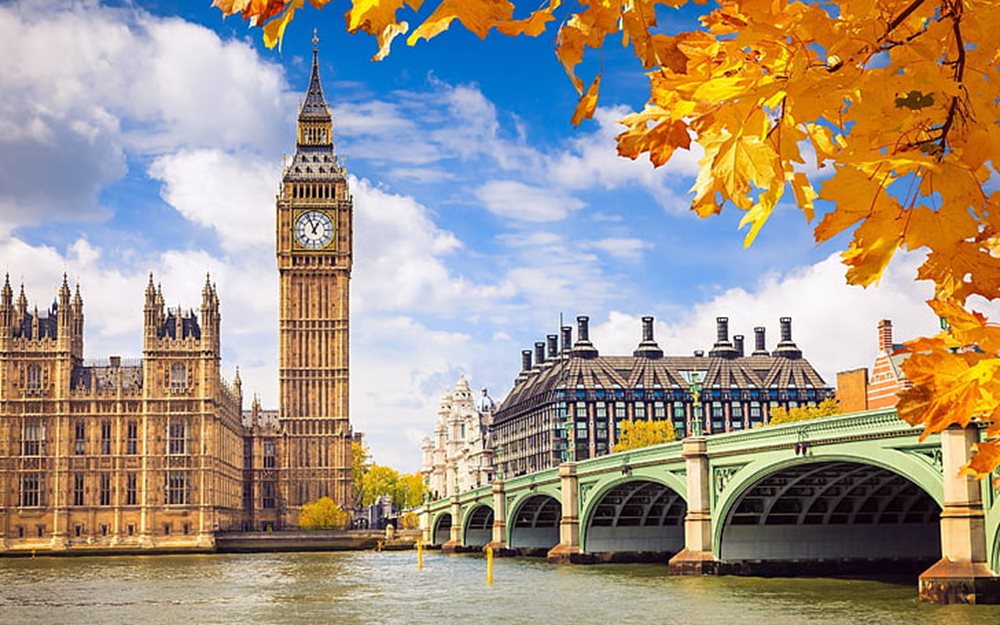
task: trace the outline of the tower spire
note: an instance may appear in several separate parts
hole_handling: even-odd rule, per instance
[[[299,121],[331,121],[330,110],[325,100],[320,79],[318,59],[318,47],[319,39],[315,29],[312,40],[313,46],[313,59],[309,86],[299,114]]]

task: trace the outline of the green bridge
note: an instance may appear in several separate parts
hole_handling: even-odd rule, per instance
[[[900,420],[893,408],[703,437],[567,463],[552,469],[504,480],[426,505],[421,515],[425,543],[449,551],[482,550],[488,545],[501,555],[544,555],[552,562],[666,561],[677,574],[747,574],[770,575],[920,572],[920,597],[937,602],[1000,602],[1000,580],[992,572],[1000,569],[1000,491],[991,480],[975,480],[959,473],[980,433],[977,428],[954,428],[920,441],[920,430]]]

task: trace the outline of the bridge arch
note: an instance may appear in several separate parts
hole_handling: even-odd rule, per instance
[[[628,476],[609,481],[588,498],[588,502],[581,515],[581,548],[586,553],[614,553],[617,558],[631,559],[641,553],[676,553],[684,547],[684,519],[687,509],[686,501],[677,488],[664,480],[646,476],[638,477]]]
[[[940,536],[941,484],[908,475],[871,458],[825,456],[801,458],[774,464],[740,476],[739,482],[726,489],[717,506],[715,537],[716,556],[729,564],[742,563],[767,571],[770,565],[780,572],[791,563],[800,568],[810,568],[821,562],[842,567],[849,562],[885,561],[898,570],[911,563],[915,569],[924,566],[940,557]]]
[[[560,543],[561,501],[550,494],[538,493],[524,497],[515,508],[509,518],[509,526],[508,546],[513,549],[529,552],[546,551]]]
[[[484,504],[477,504],[462,516],[465,518],[465,525],[463,533],[463,547],[483,547],[492,540],[492,529],[494,521],[494,512],[491,506]]]
[[[453,520],[450,512],[440,512],[433,520],[431,526],[431,546],[440,546],[450,540],[450,532]]]

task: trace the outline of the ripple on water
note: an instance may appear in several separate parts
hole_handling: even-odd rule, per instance
[[[327,623],[339,625],[453,623],[466,625],[505,624],[656,623],[684,625],[831,625],[923,623],[934,625],[981,625],[1000,622],[1000,608],[981,606],[929,606],[916,602],[914,586],[857,580],[671,577],[663,565],[552,566],[535,559],[496,559],[494,586],[486,587],[484,558],[426,553],[424,570],[416,571],[414,552],[323,553],[76,558],[0,559],[0,625],[196,624],[225,625],[253,623],[284,625]]]

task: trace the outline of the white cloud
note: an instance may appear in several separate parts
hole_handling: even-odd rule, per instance
[[[248,154],[228,154],[218,149],[185,150],[157,158],[149,168],[150,177],[162,181],[161,196],[190,222],[215,229],[225,249],[232,251],[256,245],[273,245],[275,222],[275,198],[281,173],[278,164],[263,162]]]
[[[764,276],[752,289],[732,288],[686,310],[663,310],[656,324],[656,339],[668,354],[691,354],[695,349],[709,350],[715,339],[715,318],[722,315],[729,318],[730,335],[746,335],[746,346],[753,348],[753,326],[767,327],[767,348],[772,350],[778,339],[778,317],[789,316],[793,318],[793,337],[805,356],[830,385],[836,385],[836,371],[871,366],[876,352],[876,323],[885,317],[893,321],[897,342],[937,332],[937,320],[924,302],[932,296],[931,284],[912,280],[921,258],[916,254],[897,256],[879,285],[866,289],[845,284],[843,265],[836,254],[813,265]],[[592,339],[603,354],[630,353],[640,339],[640,315],[612,311],[605,322],[593,326]]]
[[[496,215],[522,221],[535,222],[559,221],[565,218],[571,213],[583,207],[584,203],[578,199],[564,194],[550,188],[535,186],[512,180],[494,180],[481,185],[475,192],[476,197],[484,204],[487,209]]]
[[[617,155],[615,137],[624,129],[616,122],[629,112],[625,107],[599,108],[595,114],[596,132],[581,135],[571,141],[568,148],[547,159],[546,177],[566,190],[581,190],[597,188],[611,190],[627,187],[638,187],[649,193],[666,212],[679,215],[689,214],[690,199],[676,190],[691,187],[698,170],[698,161],[701,157],[701,149],[694,143],[691,150],[677,150],[667,165],[655,169],[645,157],[634,161]]]
[[[359,316],[353,324],[351,388],[352,425],[355,430],[365,432],[370,447],[377,461],[408,470],[419,469],[419,439],[432,428],[441,394],[448,385],[452,385],[460,372],[468,370],[471,353],[471,337],[465,334],[431,329],[408,316]]]
[[[611,256],[627,261],[636,261],[640,259],[643,251],[654,248],[652,243],[637,238],[625,237],[610,237],[589,242],[588,246],[601,251]]]
[[[288,91],[281,66],[263,61],[246,41],[224,41],[207,28],[176,19],[161,19],[135,8],[112,8],[89,2],[53,4],[40,11],[37,2],[25,1],[0,6],[0,219],[7,230],[22,224],[35,224],[52,217],[83,219],[107,216],[108,210],[98,205],[98,191],[125,174],[125,155],[163,155],[182,148],[210,147],[276,153],[287,140],[296,96]]]
[[[488,307],[492,298],[509,294],[509,290],[503,287],[477,284],[452,272],[443,258],[461,249],[461,243],[453,233],[440,229],[432,220],[428,210],[411,197],[392,194],[375,187],[368,180],[351,178],[351,188],[355,201],[355,259],[353,311],[367,313],[374,311],[423,311],[442,316],[459,317],[469,311]]]

